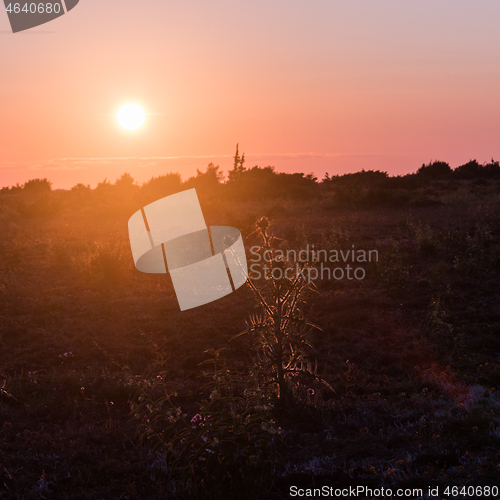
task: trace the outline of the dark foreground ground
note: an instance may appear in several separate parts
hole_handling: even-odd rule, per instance
[[[335,391],[313,385],[293,408],[265,410],[278,430],[264,485],[251,472],[245,486],[246,498],[290,499],[290,487],[306,488],[362,486],[374,488],[422,488],[426,499],[429,487],[439,487],[439,498],[446,498],[445,485],[500,487],[500,370],[500,208],[497,185],[484,187],[488,196],[467,188],[426,206],[358,209],[338,207],[327,198],[227,204],[201,200],[207,223],[241,228],[248,250],[257,243],[253,225],[261,215],[269,216],[282,248],[352,249],[378,250],[378,262],[364,263],[365,280],[317,280],[317,292],[308,302],[309,317],[322,329],[311,337],[319,372]],[[80,207],[69,202],[57,213],[29,214],[17,195],[0,197],[0,499],[141,499],[194,498],[194,490],[183,489],[181,476],[172,470],[167,448],[139,440],[140,425],[147,424],[147,415],[131,414],[131,403],[164,386],[188,423],[199,411],[198,404],[208,397],[201,377],[207,350],[218,348],[228,368],[246,374],[251,367],[250,338],[230,339],[245,329],[245,321],[257,306],[250,288],[245,286],[219,301],[181,313],[168,275],[144,275],[134,270],[128,242],[127,219],[138,207],[125,205],[114,211],[105,206]],[[469,489],[469,498],[496,498],[500,495],[483,495]],[[201,488],[200,498],[210,494]]]

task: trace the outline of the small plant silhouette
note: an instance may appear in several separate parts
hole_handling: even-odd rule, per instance
[[[313,350],[310,338],[314,330],[322,330],[310,321],[305,311],[306,297],[317,289],[307,278],[309,268],[314,265],[315,258],[314,254],[308,255],[307,261],[291,262],[285,259],[282,252],[276,252],[276,247],[279,240],[269,233],[270,221],[264,216],[256,224],[256,230],[262,241],[260,251],[269,263],[264,283],[254,283],[251,279],[247,282],[254,294],[261,311],[251,315],[247,321],[247,329],[238,335],[250,334],[254,338],[255,362],[257,367],[267,380],[268,384],[276,386],[280,407],[289,408],[300,401],[304,402],[311,394],[300,382],[305,378],[321,382],[333,391],[332,387],[317,374],[317,364],[311,360],[310,354]]]
[[[162,385],[165,392],[163,397],[155,401],[150,397],[150,391],[141,389],[131,407],[134,419],[143,422],[138,431],[143,439],[155,444],[153,450],[162,450],[170,464],[170,479],[180,478],[189,495],[194,498],[251,499],[267,494],[281,460],[276,446],[281,440],[280,431],[271,417],[272,406],[265,391],[259,387],[253,375],[246,377],[238,372],[228,370],[219,351],[211,349],[205,352],[211,356],[200,365],[213,365],[213,371],[204,374],[209,379],[203,390],[210,395],[199,404],[198,413],[191,417],[174,403],[176,394],[168,393],[160,377],[154,383],[161,391]]]

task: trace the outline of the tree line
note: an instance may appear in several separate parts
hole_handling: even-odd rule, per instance
[[[363,170],[359,172],[331,176],[327,173],[320,182],[313,174],[277,172],[273,166],[260,167],[256,165],[250,168],[245,167],[245,155],[240,153],[237,145],[232,168],[226,178],[218,165],[210,163],[204,171],[197,170],[197,174],[184,181],[179,173],[167,173],[151,178],[140,186],[129,173],[125,173],[113,183],[105,179],[94,188],[80,183],[71,188],[71,193],[82,198],[89,196],[128,196],[139,195],[144,201],[151,201],[186,189],[195,188],[200,195],[224,194],[228,199],[247,200],[278,198],[309,198],[323,192],[332,192],[341,200],[346,197],[352,198],[353,194],[368,190],[370,196],[381,196],[387,198],[387,191],[396,190],[411,190],[446,181],[487,180],[500,180],[500,162],[493,160],[484,164],[471,160],[465,164],[452,169],[448,162],[434,161],[422,165],[415,173],[397,176],[389,176],[387,172],[376,170]],[[30,180],[21,185],[1,188],[0,194],[42,194],[51,192],[52,184],[47,178]]]

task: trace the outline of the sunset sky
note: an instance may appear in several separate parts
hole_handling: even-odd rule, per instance
[[[127,170],[140,182],[167,171],[178,171],[185,179],[212,161],[229,171],[236,144],[246,153],[247,165],[275,166],[277,170],[335,174],[364,169],[381,169],[395,175],[415,171],[422,163],[435,159],[448,161],[453,168],[474,158],[481,162],[500,157],[500,3],[496,0],[469,1],[333,0],[186,0],[82,0],[73,10],[53,22],[13,35],[2,4],[0,17],[0,187],[46,176],[58,188],[68,188],[79,182],[93,185],[107,177],[111,182]],[[115,116],[122,103],[139,103],[146,112],[146,124],[135,132],[121,129]]]

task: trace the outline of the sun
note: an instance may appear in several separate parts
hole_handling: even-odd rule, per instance
[[[131,103],[129,103],[122,106],[119,110],[117,114],[117,119],[120,126],[127,130],[136,130],[140,128],[145,122],[146,116],[145,112],[141,106]]]

